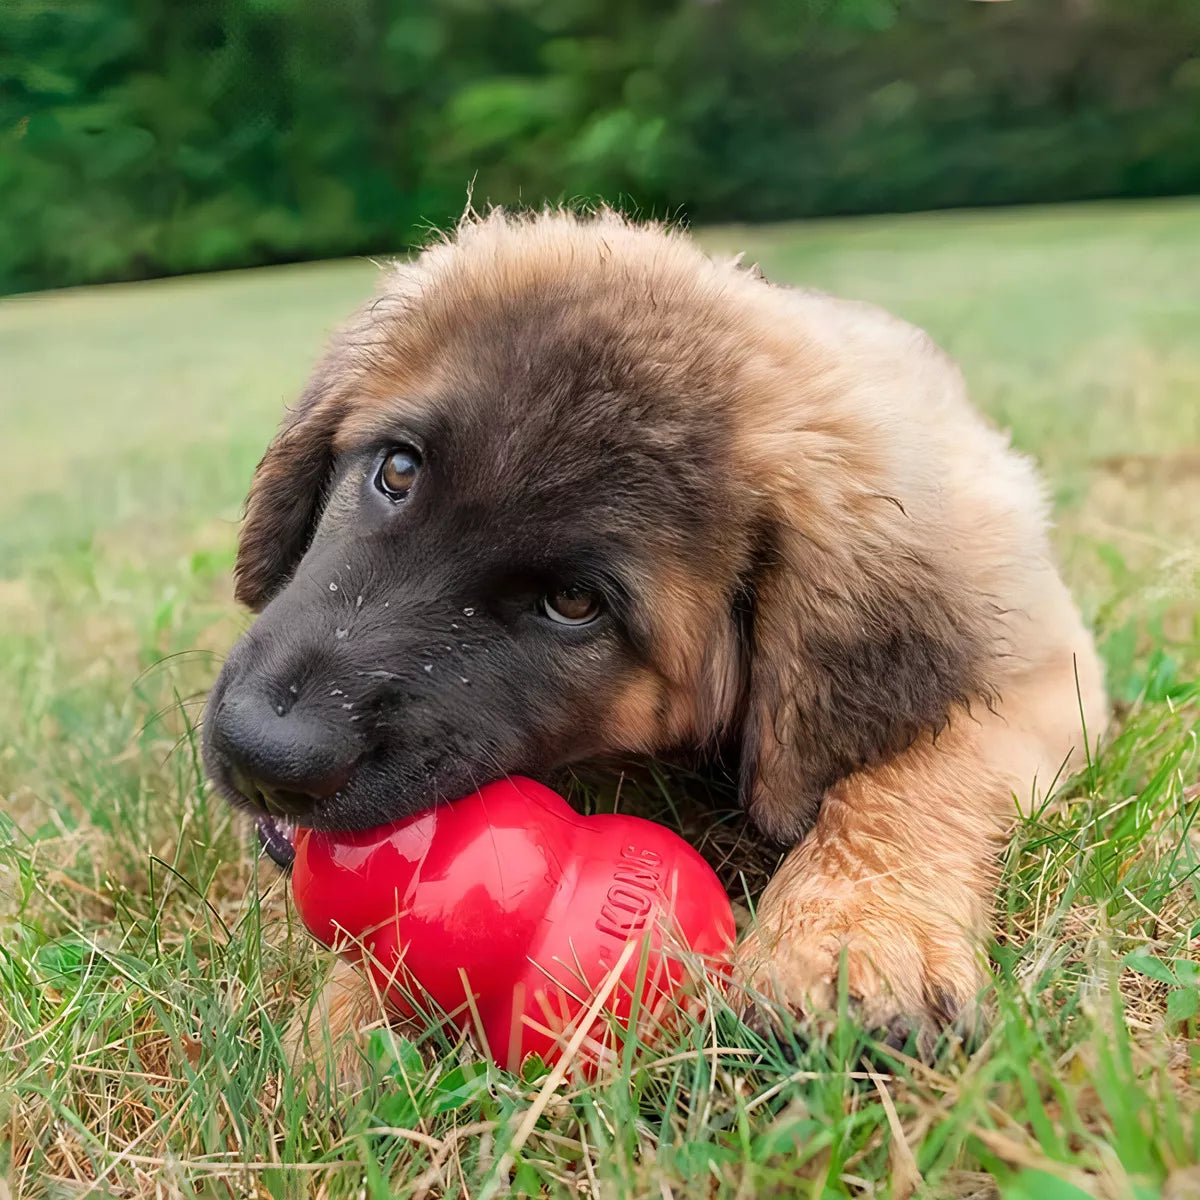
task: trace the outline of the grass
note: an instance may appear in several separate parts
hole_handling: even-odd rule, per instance
[[[311,994],[323,963],[294,920],[282,882],[203,784],[192,725],[223,651],[247,621],[231,604],[230,577],[239,504],[255,459],[328,328],[371,287],[369,264],[339,263],[18,298],[0,305],[0,412],[5,487],[0,495],[0,1147],[7,1196],[398,1196],[506,1193],[678,1196],[1158,1197],[1200,1195],[1198,733],[1200,717],[1200,203],[1176,202],[847,221],[705,232],[714,249],[745,248],[775,280],[797,280],[881,302],[926,326],[963,363],[974,397],[1044,466],[1056,496],[1061,559],[1104,649],[1117,717],[1097,759],[1063,790],[1064,804],[1023,821],[1008,857],[998,910],[988,1034],[973,1053],[948,1043],[932,1066],[874,1051],[847,1021],[817,1044],[765,1045],[723,1010],[650,1051],[632,1047],[616,1078],[557,1092],[503,1174],[515,1130],[545,1082],[479,1067],[468,1049],[432,1035],[415,1042],[377,1031],[364,1089],[324,1091],[282,1062],[279,1030]],[[667,820],[701,821],[682,780],[640,798]]]

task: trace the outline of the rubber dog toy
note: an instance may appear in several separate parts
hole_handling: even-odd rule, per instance
[[[576,1051],[591,1067],[612,1053],[611,1017],[628,1029],[636,1004],[639,1028],[648,1028],[693,1002],[698,969],[718,975],[726,968],[736,933],[730,903],[717,877],[697,852],[674,833],[648,820],[622,815],[579,816],[556,792],[517,776],[493,783],[472,795],[376,830],[333,834],[301,828],[296,837],[292,889],[299,914],[313,935],[368,971],[398,1016],[412,1016],[422,994],[433,1000],[453,1025],[474,1033],[497,1064],[515,1071],[533,1051],[549,1063],[556,1061],[589,1014],[594,1014]]]

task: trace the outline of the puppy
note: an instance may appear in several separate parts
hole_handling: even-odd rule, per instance
[[[739,947],[742,978],[797,1013],[815,1016],[833,1007],[843,954],[850,993],[870,1027],[939,1029],[968,1008],[985,978],[982,948],[1003,837],[1018,808],[1081,762],[1085,733],[1102,727],[1106,705],[1096,653],[1050,555],[1046,500],[1031,466],[968,405],[959,371],[920,331],[870,306],[768,284],[758,272],[708,258],[682,233],[614,215],[489,213],[384,272],[377,295],[338,334],[258,467],[247,503],[236,568],[238,598],[261,616],[229,656],[209,700],[203,753],[218,790],[255,815],[275,856],[286,860],[288,825],[348,830],[402,817],[510,772],[550,779],[563,766],[607,755],[717,753],[736,761],[747,819],[791,850],[758,903],[755,926]],[[344,971],[316,1010],[337,1026],[352,1025],[364,1006]]]

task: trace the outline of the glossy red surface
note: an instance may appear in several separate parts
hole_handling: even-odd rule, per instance
[[[301,918],[320,940],[367,967],[399,1013],[412,1015],[408,997],[428,996],[461,1028],[482,1032],[494,1061],[513,1070],[533,1051],[554,1061],[630,939],[639,943],[604,1009],[627,1026],[637,994],[640,1020],[649,1027],[687,997],[698,965],[721,971],[735,937],[731,907],[719,880],[697,852],[674,833],[650,821],[616,814],[582,818],[557,794],[528,779],[511,778],[397,824],[361,832],[332,834],[301,830],[297,836],[292,888]],[[593,1063],[605,1054],[608,1024],[602,1017],[589,1032],[583,1056]]]

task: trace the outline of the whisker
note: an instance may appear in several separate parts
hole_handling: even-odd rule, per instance
[[[205,656],[214,658],[223,663],[227,657],[217,651],[199,648],[178,651],[162,656],[141,671],[131,682],[131,689],[157,669],[174,660],[190,656]]]
[[[130,738],[130,742],[139,737],[144,733],[156,722],[169,713],[182,710],[189,705],[203,704],[207,698],[208,688],[192,693],[185,697],[177,697],[173,703],[162,708],[151,715],[135,732]]]

